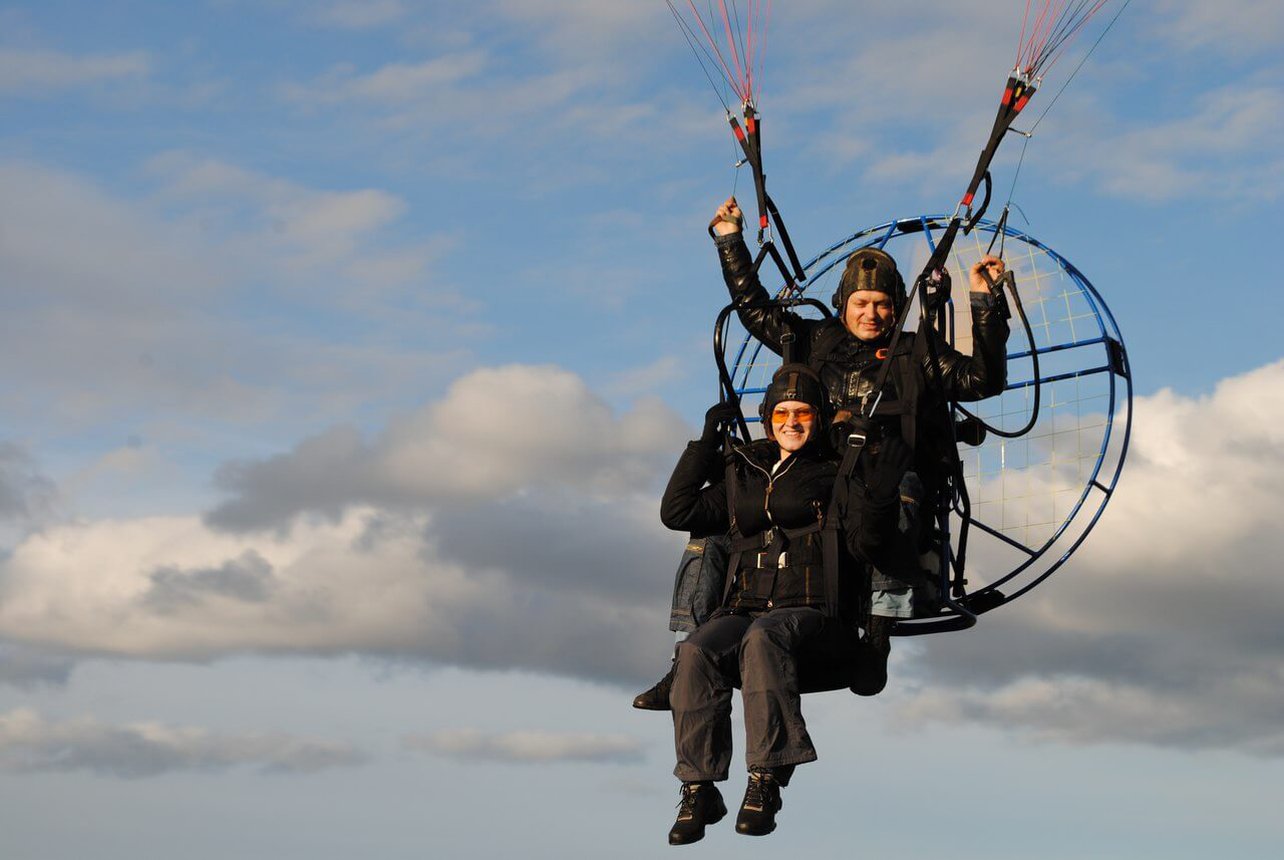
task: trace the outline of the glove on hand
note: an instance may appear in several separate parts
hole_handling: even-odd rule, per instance
[[[877,439],[876,433],[877,427],[868,419],[847,409],[843,409],[836,413],[828,431],[831,448],[841,456],[848,446],[850,437],[854,434],[866,437],[864,444],[871,444]]]
[[[870,501],[877,503],[885,503],[898,497],[902,480],[912,460],[913,451],[900,437],[892,436],[882,440],[876,453],[872,448],[868,448],[862,453],[863,475]]]
[[[714,405],[706,412],[704,425],[700,441],[706,443],[716,443],[719,439],[719,427],[724,424],[730,425],[738,419],[741,414],[738,402],[729,402],[723,401]]]
[[[925,273],[918,279],[918,286],[920,298],[929,313],[935,313],[950,299],[952,283],[948,270],[941,269],[934,272]]]

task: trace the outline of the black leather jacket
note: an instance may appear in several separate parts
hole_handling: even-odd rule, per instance
[[[753,269],[753,262],[741,233],[716,238],[725,281],[743,326],[771,350],[781,355],[783,334],[791,330],[796,336],[794,360],[807,363],[820,374],[834,409],[848,408],[856,411],[862,400],[872,392],[881,363],[876,353],[887,345],[891,337],[877,341],[862,341],[846,331],[840,319],[817,320],[803,318],[783,307],[744,307],[750,304],[766,303],[770,298]],[[940,389],[945,398],[960,401],[974,401],[1003,392],[1006,385],[1006,343],[1009,332],[1008,324],[990,294],[971,293],[973,354],[969,357],[950,347],[936,332],[930,332],[935,350],[925,351],[919,371],[918,397],[928,390],[927,380],[936,385],[936,371],[939,367]],[[898,343],[897,354],[909,352],[920,333],[905,332]],[[896,392],[888,390],[880,409],[895,401]],[[895,386],[895,374],[888,374],[889,387]],[[936,353],[936,368],[932,367],[931,351]]]

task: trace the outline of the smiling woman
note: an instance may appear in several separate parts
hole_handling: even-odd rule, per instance
[[[847,685],[860,650],[858,626],[869,591],[869,563],[880,563],[897,533],[898,487],[908,462],[908,448],[889,443],[863,457],[866,468],[849,486],[819,429],[828,401],[820,378],[806,365],[787,364],[776,371],[759,408],[768,438],[729,449],[725,476],[703,486],[721,458],[719,424],[735,420],[736,404],[720,404],[710,409],[702,438],[689,444],[671,478],[662,501],[661,519],[667,527],[697,534],[730,534],[732,552],[721,608],[678,646],[671,694],[677,763],[674,773],[683,782],[678,817],[669,834],[670,844],[686,844],[703,838],[706,826],[722,819],[727,809],[714,783],[728,778],[731,754],[730,702],[734,685],[742,688],[750,779],[735,827],[739,833],[762,836],[774,830],[781,788],[788,783],[796,766],[817,758],[801,712],[801,695],[810,685],[805,678],[819,663],[838,664],[839,687]]]

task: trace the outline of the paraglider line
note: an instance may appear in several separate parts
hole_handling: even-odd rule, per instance
[[[1053,97],[1026,134],[1032,135],[1038,126],[1080,70],[1100,44],[1107,34],[1114,26],[1121,14],[1130,4],[1133,0],[1125,0],[1119,8],[1107,26],[1103,30],[1097,39]]]

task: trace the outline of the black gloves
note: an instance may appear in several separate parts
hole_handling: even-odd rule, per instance
[[[947,270],[941,269],[936,271],[922,274],[917,283],[921,301],[928,313],[934,313],[938,310],[949,300],[951,293],[951,278]]]
[[[738,419],[741,415],[739,403],[722,401],[714,405],[706,413],[703,431],[699,441],[710,444],[719,442],[719,427],[724,424],[730,425]]]
[[[869,419],[844,408],[836,414],[828,429],[830,446],[840,457],[851,443],[851,436],[864,437],[858,444],[862,445],[874,441],[874,429],[873,424]]]

